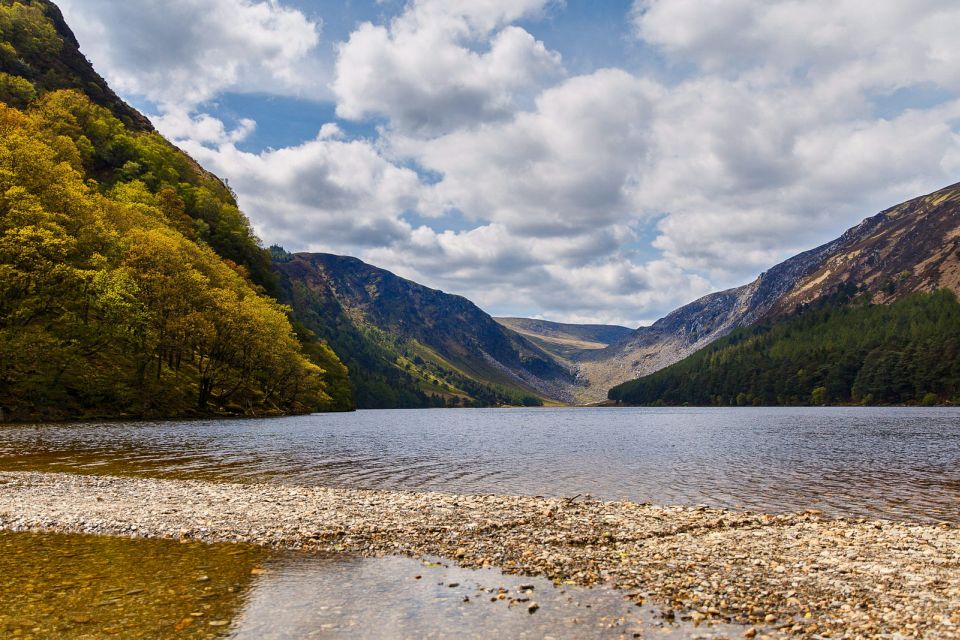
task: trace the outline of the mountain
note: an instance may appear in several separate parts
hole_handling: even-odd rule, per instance
[[[64,89],[75,90],[87,96],[94,104],[106,108],[130,130],[141,132],[154,131],[149,120],[118,97],[80,51],[80,45],[56,5],[45,0],[0,0],[0,72],[24,80],[30,84],[19,84],[20,94],[7,78],[0,80],[0,99],[11,106],[23,106],[22,97]]]
[[[279,289],[268,252],[261,247],[228,187],[153,130],[148,121],[118,98],[86,61],[58,9],[47,0],[0,1],[0,419],[72,419],[90,417],[173,417],[229,414],[268,415],[340,408],[347,373],[331,349],[300,326],[296,333],[284,308],[270,295]]]
[[[290,254],[275,246],[274,260],[286,301],[301,324],[328,342],[348,366],[358,408],[386,407],[536,405],[548,401],[568,402],[572,373],[531,340],[502,326],[466,298],[430,289],[354,258],[325,254]]]
[[[535,319],[519,318],[494,318],[498,323],[514,332],[523,336],[569,367],[575,368],[575,361],[587,352],[605,348],[631,334],[632,330],[626,327],[611,325],[588,325],[566,324]]]
[[[608,398],[622,404],[647,405],[813,405],[836,404],[960,404],[960,306],[953,291],[944,289],[931,293],[911,293],[889,304],[872,304],[870,294],[853,285],[841,288],[838,293],[785,317],[738,329],[678,363],[644,377],[613,387]]]
[[[854,285],[873,304],[889,304],[916,293],[943,289],[960,292],[960,185],[954,185],[893,207],[865,220],[832,242],[794,257],[770,269],[748,285],[709,295],[679,309],[649,327],[642,327],[620,342],[602,351],[590,353],[580,364],[581,375],[592,383],[592,391],[655,372],[680,360],[740,327],[780,320],[803,308],[830,298],[845,286]]]

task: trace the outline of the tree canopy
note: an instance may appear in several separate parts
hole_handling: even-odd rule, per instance
[[[179,181],[192,167],[156,134],[131,134],[110,113],[73,91],[43,94],[25,111],[0,104],[0,406],[12,417],[70,417],[86,415],[188,415],[222,411],[249,414],[319,410],[330,404],[321,369],[304,356],[287,317],[288,310],[262,293],[244,263],[223,259],[212,247],[219,232],[243,246],[250,235],[245,219],[207,180]],[[131,161],[141,166],[135,172],[122,168]]]
[[[678,363],[646,377],[620,385],[609,392],[610,399],[621,403],[639,405],[721,405],[928,404],[960,402],[960,305],[951,291],[913,294],[891,305],[874,305],[850,285],[826,301],[780,321],[737,330]]]

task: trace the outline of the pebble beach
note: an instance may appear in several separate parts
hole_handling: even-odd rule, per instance
[[[32,531],[251,543],[269,547],[346,553],[362,556],[441,556],[465,567],[494,566],[510,574],[546,577],[559,584],[615,586],[639,605],[657,605],[664,616],[706,625],[717,622],[745,625],[744,637],[877,638],[960,638],[960,526],[954,523],[935,524],[826,518],[818,511],[788,514],[762,514],[706,508],[597,501],[587,496],[556,498],[370,490],[25,472],[0,473],[0,530]]]

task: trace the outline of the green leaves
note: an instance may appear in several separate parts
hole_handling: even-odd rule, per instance
[[[16,417],[175,416],[219,412],[257,414],[316,411],[333,406],[323,381],[323,370],[304,356],[282,306],[258,292],[245,265],[257,268],[258,246],[247,222],[225,191],[219,190],[192,163],[155,134],[130,134],[120,122],[79,94],[62,91],[44,96],[26,113],[0,104],[0,336],[0,404]],[[219,232],[229,236],[230,260],[216,254],[213,241]],[[340,364],[330,350],[315,350],[332,368]],[[203,228],[195,225],[192,215],[204,214]],[[108,177],[109,190],[90,178]],[[196,233],[209,228],[208,245]],[[116,161],[118,169],[101,170]]]
[[[608,397],[628,404],[765,405],[934,403],[960,400],[960,305],[952,292],[941,291],[929,294],[914,294],[890,305],[872,305],[862,299],[839,298],[817,308],[808,309],[769,326],[740,329],[678,363],[652,375],[614,387]]]

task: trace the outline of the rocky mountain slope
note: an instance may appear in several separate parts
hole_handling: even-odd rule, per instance
[[[0,16],[0,34],[9,47],[0,47],[0,71],[29,80],[41,92],[63,89],[76,90],[86,95],[92,102],[107,109],[130,129],[136,131],[153,131],[153,126],[148,119],[117,96],[82,53],[78,41],[57,6],[47,0],[0,0],[0,7],[6,7],[6,16]]]
[[[747,285],[708,295],[675,311],[648,327],[641,327],[621,341],[603,350],[585,353],[578,362],[581,388],[577,395],[579,401],[599,401],[605,398],[608,389],[625,381],[657,371],[682,359],[735,329],[790,314],[801,304],[809,304],[834,293],[840,284],[851,283],[865,286],[876,303],[889,303],[915,292],[925,292],[943,288],[960,292],[960,188],[958,184],[895,206],[863,221],[832,242],[798,255],[772,268]]]
[[[353,258],[326,254],[290,254],[274,247],[274,259],[288,303],[293,307],[296,319],[328,342],[348,365],[358,407],[485,406],[504,404],[539,404],[545,401],[571,401],[568,390],[574,380],[569,370],[533,342],[502,326],[466,298],[430,289]]]
[[[521,318],[494,318],[498,323],[516,333],[520,334],[569,367],[575,367],[575,361],[588,352],[606,348],[630,335],[634,331],[626,327],[611,325],[583,325],[558,323],[544,320]]]

